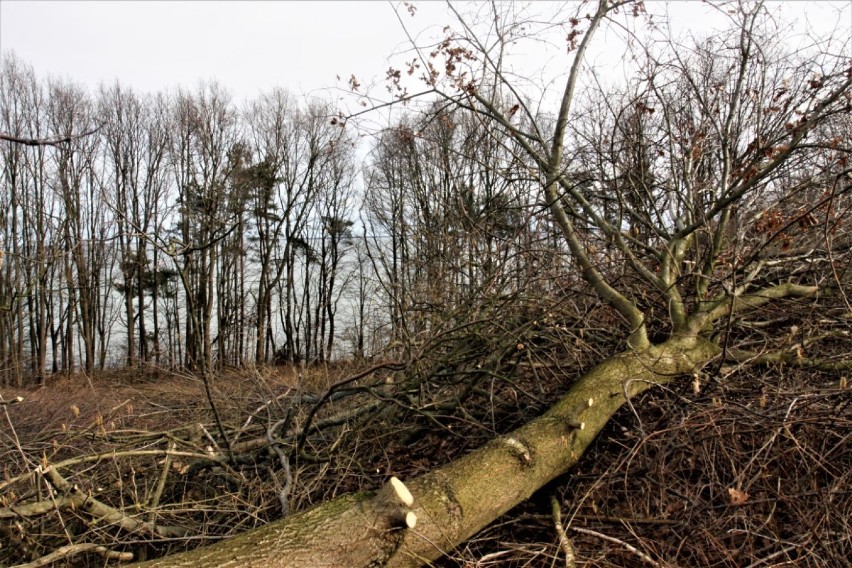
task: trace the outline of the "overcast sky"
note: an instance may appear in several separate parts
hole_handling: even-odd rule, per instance
[[[48,1],[0,0],[0,52],[14,51],[23,61],[32,65],[39,77],[55,76],[67,78],[95,89],[102,82],[111,83],[117,79],[143,93],[194,85],[201,79],[217,78],[237,99],[249,98],[274,86],[282,86],[297,94],[326,96],[325,88],[346,87],[346,80],[353,73],[366,85],[372,78],[381,79],[388,66],[388,57],[406,47],[405,34],[392,7],[399,3],[358,1],[335,2],[243,1],[239,2],[211,1]],[[784,9],[817,27],[828,28],[852,17],[852,0],[842,2],[806,1],[784,3]],[[403,11],[403,18],[417,29],[429,28],[437,35],[443,25],[452,21],[443,2],[417,2],[417,18],[412,19]],[[705,32],[713,18],[707,18],[707,9],[697,1],[669,3],[668,9],[680,18],[679,23]],[[650,10],[659,11],[664,3],[649,3]],[[607,49],[607,42],[597,42],[598,49]],[[338,74],[344,81],[336,83]]]
[[[200,79],[216,78],[237,97],[250,97],[273,86],[283,86],[298,94],[310,94],[320,89],[335,87],[337,74],[345,80],[353,73],[360,77],[379,76],[388,68],[387,59],[406,39],[390,2],[310,2],[136,1],[42,1],[0,0],[0,51],[13,51],[24,61],[32,65],[39,76],[52,75],[69,78],[94,88],[101,82],[121,81],[146,93],[179,85],[192,86]],[[423,2],[418,11],[418,21],[449,22],[442,2]]]

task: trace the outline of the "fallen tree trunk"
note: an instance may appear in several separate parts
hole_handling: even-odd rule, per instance
[[[446,554],[576,463],[585,450],[626,399],[681,375],[695,372],[719,352],[718,346],[701,338],[679,337],[639,352],[629,351],[610,358],[586,373],[559,402],[545,414],[509,434],[495,439],[470,454],[402,485],[392,481],[377,494],[365,493],[341,496],[313,508],[211,546],[137,565],[149,568],[164,567],[296,568],[300,567],[349,568],[383,566],[416,567]],[[410,492],[414,504],[405,496]]]

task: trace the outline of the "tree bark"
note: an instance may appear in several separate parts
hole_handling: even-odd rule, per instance
[[[376,494],[369,493],[347,494],[300,513],[222,542],[188,552],[134,565],[138,567],[249,568],[318,568],[383,566],[400,547],[405,529],[413,529],[416,525],[416,517],[411,511],[412,497],[403,484],[394,478]]]
[[[247,568],[332,567],[348,568],[382,566],[399,568],[419,566],[447,553],[575,464],[619,407],[630,397],[684,374],[694,373],[721,351],[716,344],[696,337],[678,337],[641,351],[628,351],[612,357],[587,372],[558,403],[543,415],[511,433],[495,439],[472,453],[405,484],[413,497],[413,507],[398,504],[389,508],[387,487],[375,495],[368,493],[345,495],[250,532],[207,547],[138,565],[149,568],[182,566]],[[416,515],[416,526],[405,522],[408,511]]]

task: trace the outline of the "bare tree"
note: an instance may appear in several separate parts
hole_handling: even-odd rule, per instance
[[[50,186],[50,159],[52,146],[47,144],[30,144],[31,148],[22,149],[22,145],[7,137],[4,153],[4,175],[9,187],[7,248],[9,252],[6,265],[5,294],[9,302],[6,328],[11,332],[9,345],[10,367],[19,385],[24,379],[24,368],[29,366],[29,376],[39,382],[44,381],[49,350],[48,335],[52,325],[51,311],[54,307],[52,293],[61,247],[57,233],[58,205]],[[12,56],[4,58],[3,87],[3,116],[12,139],[46,140],[48,100],[45,88],[37,80],[33,72]],[[24,353],[29,348],[28,360]]]
[[[580,378],[564,397],[539,418],[434,471],[410,480],[388,507],[389,486],[375,495],[345,496],[219,546],[150,564],[213,566],[226,554],[246,566],[264,562],[279,566],[311,564],[413,566],[438,558],[574,464],[618,408],[636,394],[684,375],[697,375],[711,361],[734,355],[726,343],[730,329],[771,303],[813,298],[826,287],[807,270],[773,269],[781,264],[765,241],[744,258],[738,240],[745,230],[768,231],[745,220],[765,208],[785,202],[803,183],[819,185],[834,200],[838,168],[809,169],[828,153],[846,154],[823,138],[822,129],[848,110],[852,75],[847,58],[831,55],[831,49],[790,54],[772,43],[776,32],[763,4],[734,4],[728,12],[731,31],[717,36],[712,47],[700,41],[683,46],[663,36],[662,48],[641,49],[643,64],[636,72],[637,79],[626,92],[598,91],[600,114],[583,121],[575,111],[586,52],[597,30],[623,13],[640,18],[642,4],[601,0],[595,6],[583,5],[574,11],[516,21],[513,6],[483,5],[480,22],[459,14],[458,28],[435,48],[422,50],[412,66],[424,70],[427,84],[450,105],[476,112],[496,140],[511,140],[518,157],[540,184],[539,201],[548,211],[583,281],[613,312],[624,350],[606,358]],[[549,29],[561,30],[570,59],[551,115],[529,105],[520,79],[509,72],[509,49]],[[457,191],[439,168],[428,187],[439,196]],[[416,186],[410,191],[427,227],[435,211],[418,198]],[[394,224],[402,211],[392,207],[385,218]],[[777,225],[770,226],[768,240],[777,241]]]
[[[84,353],[82,368],[90,374],[96,367],[97,338],[96,329],[102,328],[100,303],[103,299],[99,284],[109,278],[105,272],[108,258],[105,244],[111,236],[109,217],[99,194],[99,185],[94,167],[100,139],[92,136],[78,138],[55,152],[58,186],[55,190],[61,200],[64,213],[62,228],[65,244],[65,277],[68,301],[63,345],[61,349],[64,371],[69,372],[75,368],[74,357],[76,347],[74,328],[78,326]],[[72,132],[87,129],[97,120],[90,99],[82,89],[73,85],[53,84],[50,91],[51,125],[55,131]],[[55,346],[53,352],[55,358],[59,349]]]
[[[478,307],[500,297],[525,291],[533,295],[532,266],[536,262],[533,243],[542,227],[542,216],[535,212],[530,176],[507,142],[495,140],[478,116],[464,108],[451,112],[444,110],[421,117],[405,116],[393,128],[380,134],[367,173],[364,213],[372,227],[370,251],[378,279],[384,287],[390,326],[389,343],[421,341],[449,322],[444,316],[460,310],[453,325],[464,319],[475,318]]]
[[[288,172],[292,181],[293,153],[298,147],[298,106],[291,96],[282,90],[275,90],[252,101],[246,111],[247,137],[254,156],[254,163],[242,172],[243,182],[251,200],[251,209],[256,233],[259,274],[254,318],[255,330],[255,361],[259,364],[266,363],[274,338],[272,331],[273,295],[284,279],[290,282],[290,238],[300,225],[304,216],[301,210],[312,198],[301,191],[302,187],[284,181]],[[288,345],[292,343],[292,321],[288,315],[285,326]],[[287,303],[291,297],[290,287],[286,286]]]
[[[174,121],[170,130],[170,157],[178,189],[178,218],[177,238],[170,241],[167,251],[177,263],[186,296],[187,308],[185,342],[187,367],[201,369],[213,369],[212,326],[215,302],[214,286],[218,243],[238,227],[236,218],[226,204],[226,190],[229,177],[236,163],[228,157],[238,141],[236,113],[224,88],[215,83],[200,85],[196,94],[179,92],[173,104]]]
[[[335,184],[340,185],[349,173],[334,164],[348,153],[348,133],[328,123],[330,112],[325,104],[311,103],[304,109],[293,109],[284,125],[287,132],[286,143],[282,145],[277,160],[277,183],[275,200],[279,208],[280,225],[276,229],[279,239],[277,257],[283,262],[268,283],[277,287],[279,300],[278,316],[284,334],[283,343],[276,354],[277,360],[293,362],[312,358],[311,350],[314,346],[315,316],[316,297],[312,299],[312,269],[316,266],[317,254],[314,241],[309,238],[308,230],[319,196]]]
[[[2,330],[0,334],[0,351],[2,355],[3,384],[22,384],[24,379],[24,295],[26,288],[23,269],[21,230],[23,215],[22,205],[27,181],[24,160],[27,149],[17,144],[3,144],[0,148],[2,154],[3,182],[8,191],[0,193],[0,202],[5,213],[5,221],[2,227],[3,235],[4,263],[2,267],[2,308],[0,315]],[[16,136],[24,132],[27,127],[26,121],[27,107],[25,97],[26,90],[35,87],[34,71],[12,56],[4,56],[0,76],[0,107],[2,111],[2,128]]]
[[[156,300],[159,279],[155,260],[151,261],[151,235],[158,231],[158,206],[167,199],[165,179],[166,135],[162,101],[142,98],[118,84],[100,92],[99,109],[105,141],[104,161],[107,165],[103,187],[103,200],[111,206],[116,220],[122,278],[119,289],[124,298],[125,316],[127,323],[127,364],[131,365],[150,360],[149,339],[157,340],[159,330]],[[153,332],[149,334],[147,326],[149,320],[145,295],[148,290],[153,294]]]

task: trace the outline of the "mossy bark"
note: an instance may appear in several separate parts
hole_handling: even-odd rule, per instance
[[[143,564],[147,567],[183,566],[249,568],[390,566],[395,568],[420,566],[447,553],[576,463],[591,442],[625,400],[653,386],[696,371],[719,352],[718,346],[700,338],[678,337],[639,352],[629,351],[612,357],[586,373],[568,393],[545,414],[506,436],[502,436],[461,458],[405,484],[413,496],[417,525],[409,530],[395,512],[390,514],[380,495],[362,494],[343,496],[264,527],[211,546]]]
[[[406,532],[403,544],[386,565],[396,568],[419,566],[450,551],[575,464],[612,415],[626,402],[625,394],[632,397],[653,386],[694,371],[702,366],[720,351],[716,345],[699,338],[677,338],[640,352],[626,352],[610,358],[586,373],[563,398],[546,413],[510,434],[497,438],[475,451],[441,468],[406,483],[415,500],[414,510],[419,520],[416,530]],[[593,400],[592,407],[586,406],[589,399]]]

